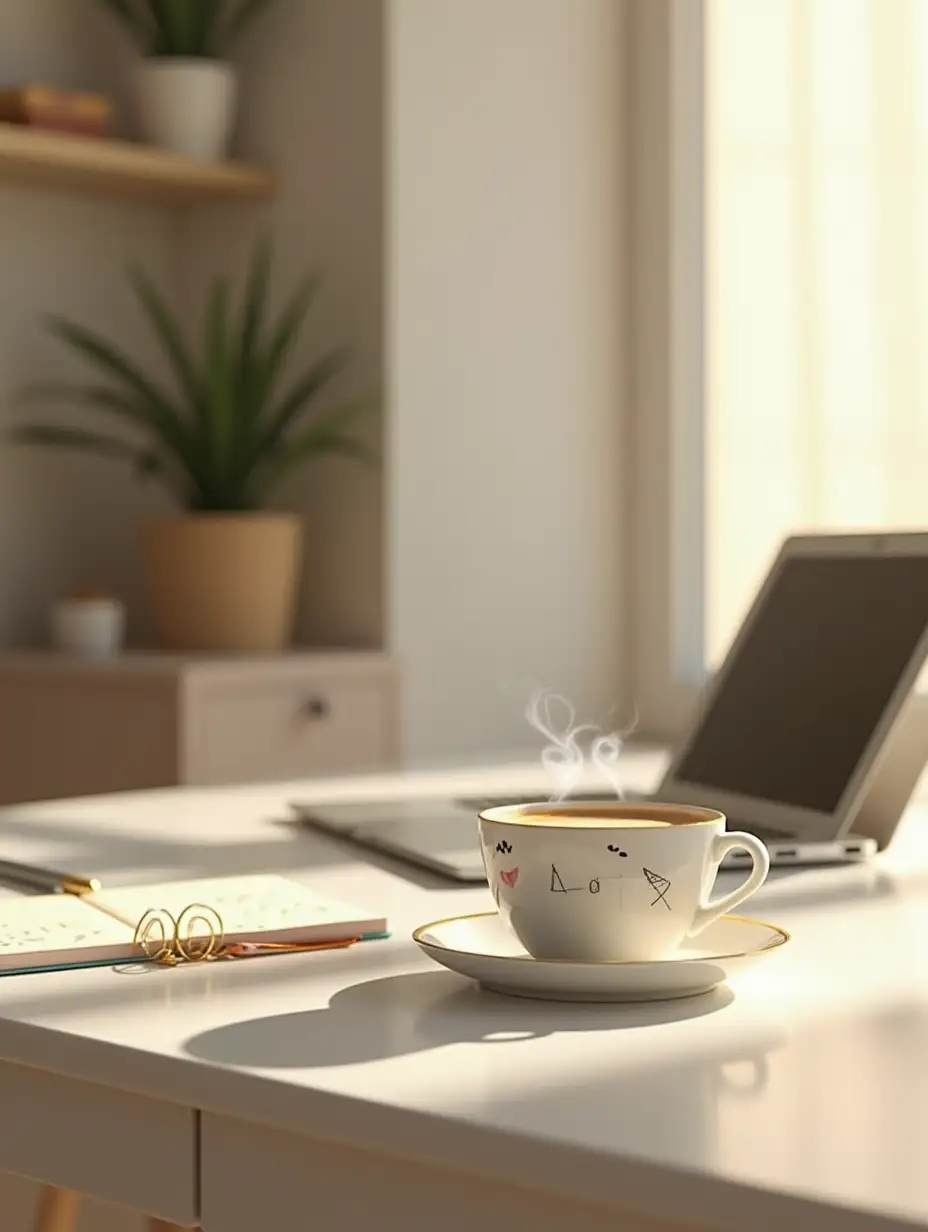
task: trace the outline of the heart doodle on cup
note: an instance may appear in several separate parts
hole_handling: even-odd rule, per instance
[[[510,888],[515,886],[519,872],[519,867],[515,867],[508,870],[501,870],[500,873],[501,880]]]

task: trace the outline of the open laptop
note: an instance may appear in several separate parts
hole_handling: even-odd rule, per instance
[[[916,695],[914,686],[928,654],[928,533],[793,536],[784,543],[718,672],[705,691],[699,716],[677,751],[652,799],[714,807],[726,814],[730,828],[751,831],[766,841],[774,865],[801,865],[862,860],[888,844],[928,757],[928,700]],[[484,871],[477,843],[474,810],[502,800],[423,800],[369,804],[292,805],[308,824],[463,881],[483,881]],[[751,857],[733,851],[724,863],[734,867]],[[527,801],[538,792],[512,797],[513,802]]]

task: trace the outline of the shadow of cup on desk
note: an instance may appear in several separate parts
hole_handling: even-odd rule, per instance
[[[703,995],[673,1001],[623,1005],[541,1002],[486,992],[450,973],[432,971],[383,977],[357,984],[336,993],[326,1007],[229,1024],[191,1037],[183,1046],[188,1054],[202,1060],[239,1068],[280,1069],[327,1068],[415,1054],[458,1043],[479,1043],[493,1046],[555,1034],[600,1033],[633,1028],[654,1027],[702,1017],[722,1010],[735,999],[731,991],[723,986]]]
[[[723,1012],[736,1001],[732,991],[723,986],[697,997],[640,1005],[539,1002],[484,992],[446,972],[425,972],[371,980],[336,993],[328,1007],[231,1024],[195,1035],[183,1046],[188,1055],[211,1064],[284,1076],[394,1058],[422,1057],[449,1045],[468,1043],[479,1048],[479,1057],[458,1089],[450,1057],[440,1069],[449,1099],[480,1107],[503,1127],[536,1133],[540,1127],[572,1125],[602,1143],[651,1152],[662,1158],[703,1159],[711,1166],[734,1125],[743,1136],[774,1078],[782,1034],[771,1028],[746,1031]],[[556,1054],[544,1048],[527,1067],[527,1053],[515,1063],[521,1045],[540,1042],[545,1037],[556,1039]],[[426,1071],[413,1062],[392,1071],[398,1084],[411,1072],[420,1088]],[[638,1037],[656,1035],[655,1051],[629,1050]],[[563,1046],[564,1065],[550,1062]],[[690,1036],[688,1027],[710,1027]]]

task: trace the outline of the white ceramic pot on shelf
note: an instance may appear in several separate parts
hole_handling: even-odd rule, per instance
[[[200,161],[215,161],[223,158],[227,151],[235,116],[237,97],[237,80],[234,68],[225,62],[196,58],[174,57],[154,57],[139,62],[136,71],[136,90],[142,136],[149,143]]]

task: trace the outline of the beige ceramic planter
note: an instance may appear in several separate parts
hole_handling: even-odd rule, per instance
[[[161,519],[147,523],[143,533],[143,563],[154,625],[162,646],[171,650],[240,653],[276,652],[287,647],[291,640],[301,552],[301,521],[297,516],[278,514],[203,514]]]

